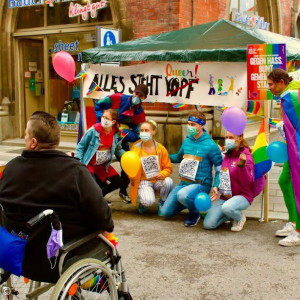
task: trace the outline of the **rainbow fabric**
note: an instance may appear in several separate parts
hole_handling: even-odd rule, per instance
[[[257,101],[248,101],[247,106],[247,113],[257,114],[260,108],[260,103]]]
[[[263,120],[252,150],[252,155],[254,160],[255,166],[254,174],[256,179],[260,178],[262,176],[270,170],[272,166],[272,161],[268,158],[267,153],[267,146],[268,146],[266,138],[265,129],[265,120]]]
[[[291,81],[287,88],[285,92],[280,95],[281,99],[282,113],[283,113],[284,129],[286,138],[288,154],[288,159],[290,168],[291,180],[294,192],[295,200],[297,207],[298,213],[300,216],[300,184],[299,186],[300,178],[300,125],[299,127],[300,119],[300,101],[299,103],[300,95],[300,82],[295,81]]]
[[[177,104],[173,104],[173,108],[177,108],[175,109],[179,108],[177,109],[183,108],[187,106],[187,104],[179,103],[175,103]]]
[[[269,123],[270,127],[275,128],[276,128],[276,125],[282,120],[275,118],[269,118]]]
[[[104,236],[104,237],[111,242],[114,246],[115,248],[118,244],[118,237],[115,236],[114,233],[110,233]]]
[[[89,88],[88,93],[87,91],[86,95],[90,95],[92,92],[101,90],[102,89],[98,86],[100,85],[98,85],[94,82],[93,81]]]
[[[87,73],[86,72],[82,70],[81,72],[77,74],[74,78],[74,80],[81,78],[83,78],[87,76]]]
[[[227,107],[223,105],[224,106],[218,106],[217,109],[221,110],[219,111],[224,111]]]

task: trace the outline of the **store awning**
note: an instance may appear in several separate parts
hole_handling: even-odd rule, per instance
[[[247,45],[252,44],[274,44],[285,43],[287,52],[287,61],[300,59],[300,40],[298,39],[255,28],[223,19],[220,20],[174,31],[146,37],[117,44],[111,46],[92,48],[82,52],[83,62],[97,63],[108,62],[131,61],[177,61],[181,62],[210,61],[242,62],[246,60],[246,53]]]

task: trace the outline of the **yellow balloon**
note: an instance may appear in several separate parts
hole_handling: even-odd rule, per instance
[[[141,166],[141,162],[140,158],[136,152],[130,151],[128,151],[124,153],[121,158],[121,166],[128,176],[132,178],[136,176]]]

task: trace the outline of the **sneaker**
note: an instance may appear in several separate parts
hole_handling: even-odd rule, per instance
[[[244,225],[246,221],[246,218],[244,214],[242,212],[242,217],[240,221],[238,221],[238,222],[234,220],[231,228],[231,231],[237,232],[242,230]]]
[[[164,201],[161,199],[159,199],[158,204],[158,216],[163,216],[162,212],[161,211],[162,206],[163,208]]]
[[[140,214],[144,214],[147,210],[147,208],[140,203],[138,207],[138,210]]]
[[[283,228],[276,231],[275,235],[278,237],[285,237],[289,236],[290,233],[295,230],[295,224],[292,222],[288,222],[288,224],[287,222]]]
[[[123,200],[123,202],[127,204],[131,203],[131,200],[128,195],[124,194],[120,192],[119,195]]]
[[[282,246],[291,247],[295,246],[300,245],[300,233],[299,233],[295,230],[288,235],[288,236],[283,239],[282,239],[277,243]]]
[[[184,225],[184,226],[188,227],[192,227],[197,225],[197,224],[200,219],[200,213],[197,213],[193,214],[189,214],[187,219],[185,220]]]

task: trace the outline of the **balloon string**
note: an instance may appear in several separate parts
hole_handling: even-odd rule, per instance
[[[168,92],[166,96],[169,96],[174,93],[188,86],[188,85],[192,85],[190,84],[195,83],[199,81],[199,78],[197,78],[184,85],[176,89],[169,92],[169,94]]]

